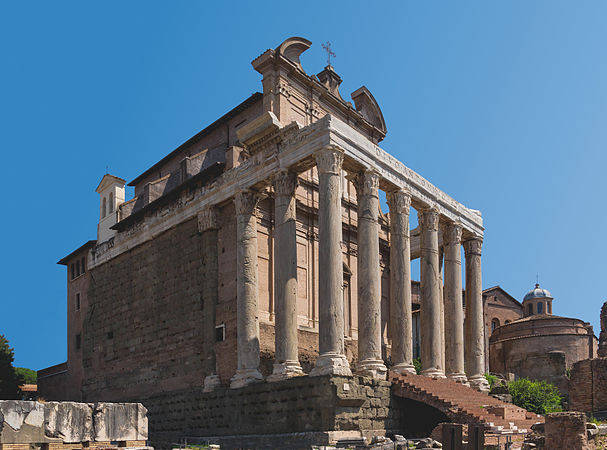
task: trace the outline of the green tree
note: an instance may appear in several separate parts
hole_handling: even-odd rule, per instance
[[[0,334],[0,399],[20,399],[20,393],[19,386],[23,383],[23,379],[17,374],[12,364],[14,359],[14,353],[13,349],[9,347],[8,341],[4,335]]]
[[[562,398],[558,390],[555,386],[544,381],[532,381],[526,378],[522,378],[509,383],[509,391],[515,405],[521,407],[539,414],[543,414],[562,411]]]
[[[19,367],[15,367],[15,371],[23,380],[25,384],[37,384],[37,372],[31,369],[27,368]]]

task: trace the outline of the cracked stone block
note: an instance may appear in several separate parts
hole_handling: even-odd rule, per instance
[[[140,403],[96,403],[94,406],[93,418],[94,426],[94,441],[116,441],[139,440],[147,440],[148,435],[147,431],[148,427],[147,412],[146,408]]]
[[[65,402],[49,402],[45,404],[44,418],[45,422],[45,433],[47,437],[59,438],[65,443],[87,442],[93,440],[93,405],[85,403]]]

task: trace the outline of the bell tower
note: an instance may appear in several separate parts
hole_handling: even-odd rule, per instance
[[[96,189],[100,196],[100,213],[98,227],[97,240],[98,244],[106,241],[115,235],[116,231],[109,228],[117,222],[117,214],[118,206],[125,202],[125,180],[109,174],[105,174]]]

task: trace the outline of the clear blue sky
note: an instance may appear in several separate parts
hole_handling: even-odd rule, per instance
[[[539,272],[540,284],[553,292],[555,314],[578,317],[593,323],[597,336],[600,305],[606,300],[605,180],[607,133],[607,3],[603,1],[446,1],[386,2],[213,2],[200,1],[4,2],[0,4],[0,146],[2,158],[1,273],[0,329],[14,346],[17,365],[38,369],[66,360],[66,274],[55,262],[97,234],[98,197],[94,190],[108,165],[111,173],[130,180],[253,92],[261,90],[260,75],[251,68],[250,61],[290,36],[304,36],[314,43],[301,59],[309,74],[321,72],[326,58],[320,44],[329,39],[337,55],[333,65],[344,80],[340,91],[345,98],[364,83],[381,105],[389,131],[381,146],[465,205],[482,210],[486,228],[483,265],[483,286],[500,285],[519,300],[532,287]]]

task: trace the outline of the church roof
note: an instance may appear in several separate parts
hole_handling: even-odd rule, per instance
[[[550,292],[547,290],[539,287],[539,284],[536,284],[534,289],[530,291],[524,296],[523,301],[542,298],[547,298],[551,299],[553,298]]]
[[[505,297],[511,301],[516,305],[520,307],[522,307],[522,305],[519,301],[498,285],[485,289],[482,293],[484,297],[495,291],[499,291],[503,293]]]

